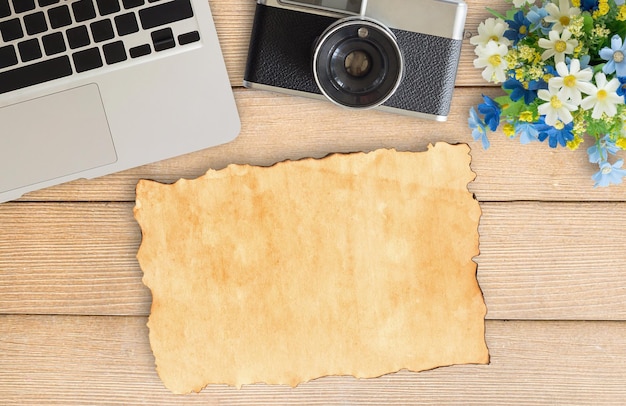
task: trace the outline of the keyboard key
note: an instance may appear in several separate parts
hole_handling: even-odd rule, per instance
[[[90,48],[85,50],[77,52],[72,55],[74,61],[74,65],[77,72],[83,72],[104,66],[101,58],[100,53],[98,48]]]
[[[189,0],[174,0],[166,3],[160,3],[149,8],[146,8],[139,11],[139,15],[143,29],[149,29],[193,17],[193,11]]]
[[[118,34],[118,35],[123,36],[133,33],[138,32],[139,30],[138,24],[134,13],[130,12],[132,13],[123,14],[115,17],[114,19]]]
[[[126,60],[127,56],[125,50],[124,45],[122,41],[119,41],[107,44],[102,47],[104,55],[106,61],[109,65],[121,62]]]
[[[113,38],[115,34],[114,33],[111,21],[107,19],[108,20],[103,20],[92,23],[90,25],[91,30],[93,39],[96,43],[105,41]]]
[[[24,66],[4,72],[0,73],[0,94],[12,91],[52,80],[68,76],[72,74],[72,70],[68,56],[61,56],[56,58],[43,61],[30,65]]]
[[[8,42],[17,39],[21,38],[24,36],[21,25],[19,19],[15,18],[7,21],[0,22],[0,33],[4,42]]]
[[[11,15],[11,10],[9,4],[9,0],[0,0],[0,18],[2,18],[7,17]]]
[[[97,5],[99,13],[102,16],[115,13],[119,11],[120,11],[120,9],[119,0],[96,0]]]
[[[22,62],[27,62],[38,59],[42,57],[42,53],[37,38],[32,39],[28,40],[18,43],[18,49]]]
[[[200,40],[199,32],[197,31],[193,31],[191,32],[185,33],[178,36],[178,41],[180,45],[185,45],[191,43],[196,42]]]
[[[66,31],[67,38],[70,49],[75,49],[86,46],[90,44],[90,39],[88,31],[85,25],[71,28]]]
[[[74,17],[77,22],[81,22],[96,18],[95,9],[91,0],[81,0],[76,2],[72,3],[72,8],[74,13]]]
[[[125,9],[128,9],[141,6],[144,4],[144,0],[122,0],[123,5]]]
[[[39,5],[40,7],[44,7],[52,5],[57,3],[61,0],[38,0]]]
[[[66,47],[63,36],[61,32],[56,32],[42,37],[42,42],[45,52],[48,56],[60,53],[65,51]]]
[[[55,7],[48,10],[48,15],[50,22],[50,26],[54,29],[70,25],[72,21],[68,6],[64,5]]]
[[[149,55],[151,52],[151,48],[149,44],[142,44],[144,45],[137,46],[130,49],[129,48],[129,53],[132,59],[133,58],[137,58],[142,56]]]
[[[29,11],[35,9],[35,4],[34,0],[13,0],[13,4],[15,12],[17,13],[21,13]]]
[[[151,33],[151,35],[155,51],[157,52],[172,48],[175,46],[175,43],[172,30],[171,28],[165,28]]]
[[[0,47],[0,69],[1,69],[17,64],[18,62],[17,56],[14,47],[11,45],[7,45],[9,46]]]
[[[33,35],[44,32],[48,29],[44,13],[42,12],[37,12],[35,13],[24,16],[23,20],[25,25],[26,31],[29,35]]]

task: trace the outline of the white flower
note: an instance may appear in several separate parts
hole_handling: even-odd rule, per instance
[[[545,123],[554,127],[559,120],[564,124],[572,122],[573,118],[571,111],[578,109],[575,105],[558,97],[558,89],[552,87],[547,90],[542,88],[538,92],[538,97],[547,102],[538,106],[538,113],[545,116]]]
[[[610,117],[614,116],[617,112],[616,105],[624,102],[623,98],[617,95],[616,91],[619,87],[620,83],[618,79],[614,78],[607,82],[605,74],[599,71],[595,76],[596,85],[590,95],[582,100],[581,105],[583,109],[588,110],[593,107],[592,118],[597,119],[601,118],[603,113]]]
[[[503,20],[499,18],[489,18],[482,22],[478,26],[478,35],[470,38],[470,43],[473,45],[482,45],[484,46],[491,40],[504,45],[509,46],[511,43],[509,39],[503,36],[504,32],[509,28],[508,24]]]
[[[576,7],[570,7],[569,0],[559,0],[559,6],[557,7],[555,3],[550,3],[545,6],[545,10],[549,13],[545,18],[546,23],[554,23],[552,29],[560,33],[570,24],[572,18],[580,14],[580,9]]]
[[[504,57],[508,52],[507,46],[497,43],[493,41],[489,41],[485,46],[478,45],[474,51],[478,57],[473,61],[476,68],[485,68],[482,73],[482,77],[487,81],[497,83],[506,81],[506,75],[505,71],[507,67],[507,63]]]
[[[575,39],[571,39],[571,34],[569,30],[565,29],[560,35],[556,30],[549,31],[549,40],[541,37],[538,41],[538,45],[542,48],[546,49],[541,56],[543,60],[546,60],[553,56],[555,63],[562,62],[565,60],[565,54],[572,54],[579,41]]]
[[[580,105],[582,98],[582,93],[591,94],[595,88],[590,82],[593,76],[593,71],[589,68],[580,70],[580,61],[577,59],[573,59],[570,64],[569,70],[565,62],[560,62],[556,64],[556,70],[560,76],[549,79],[549,86],[557,88],[559,99],[568,100],[577,105]]]

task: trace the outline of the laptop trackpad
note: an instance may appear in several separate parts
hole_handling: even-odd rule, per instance
[[[84,86],[1,108],[0,109],[0,192],[7,191],[64,176],[116,162],[117,158],[97,84],[90,84]]]

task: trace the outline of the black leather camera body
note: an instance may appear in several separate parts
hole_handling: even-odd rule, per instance
[[[373,108],[445,122],[449,113],[460,54],[467,6],[462,0],[257,0],[244,81],[246,87],[327,99],[339,105],[352,108]]]

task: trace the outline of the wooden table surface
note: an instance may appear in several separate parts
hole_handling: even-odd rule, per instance
[[[0,404],[208,404],[231,405],[299,403],[321,405],[342,404],[468,404],[491,405],[518,404],[625,404],[626,396],[626,186],[594,189],[590,176],[598,169],[587,162],[585,146],[574,152],[538,143],[524,146],[499,134],[492,137],[492,147],[486,151],[472,141],[467,125],[468,108],[481,102],[480,93],[498,95],[499,88],[485,88],[479,72],[472,67],[473,49],[466,38],[451,113],[445,124],[379,112],[348,112],[325,102],[246,89],[241,86],[255,0],[210,0],[242,121],[242,133],[233,143],[97,179],[78,181],[26,195],[18,201],[0,204]],[[231,163],[269,165],[282,160],[324,156],[332,152],[368,151],[383,147],[420,151],[435,141],[470,142],[476,179],[470,186],[482,206],[478,276],[487,303],[486,339],[491,355],[491,365],[447,367],[421,373],[402,372],[367,381],[345,377],[326,377],[293,388],[257,385],[237,389],[221,385],[210,386],[199,394],[173,396],[162,384],[155,371],[146,324],[151,302],[150,292],[141,282],[142,274],[135,257],[142,236],[132,214],[135,184],[143,177],[168,182],[201,175],[209,168],[220,169]],[[470,0],[466,28],[468,37],[475,33],[477,24],[487,17],[488,0]]]

